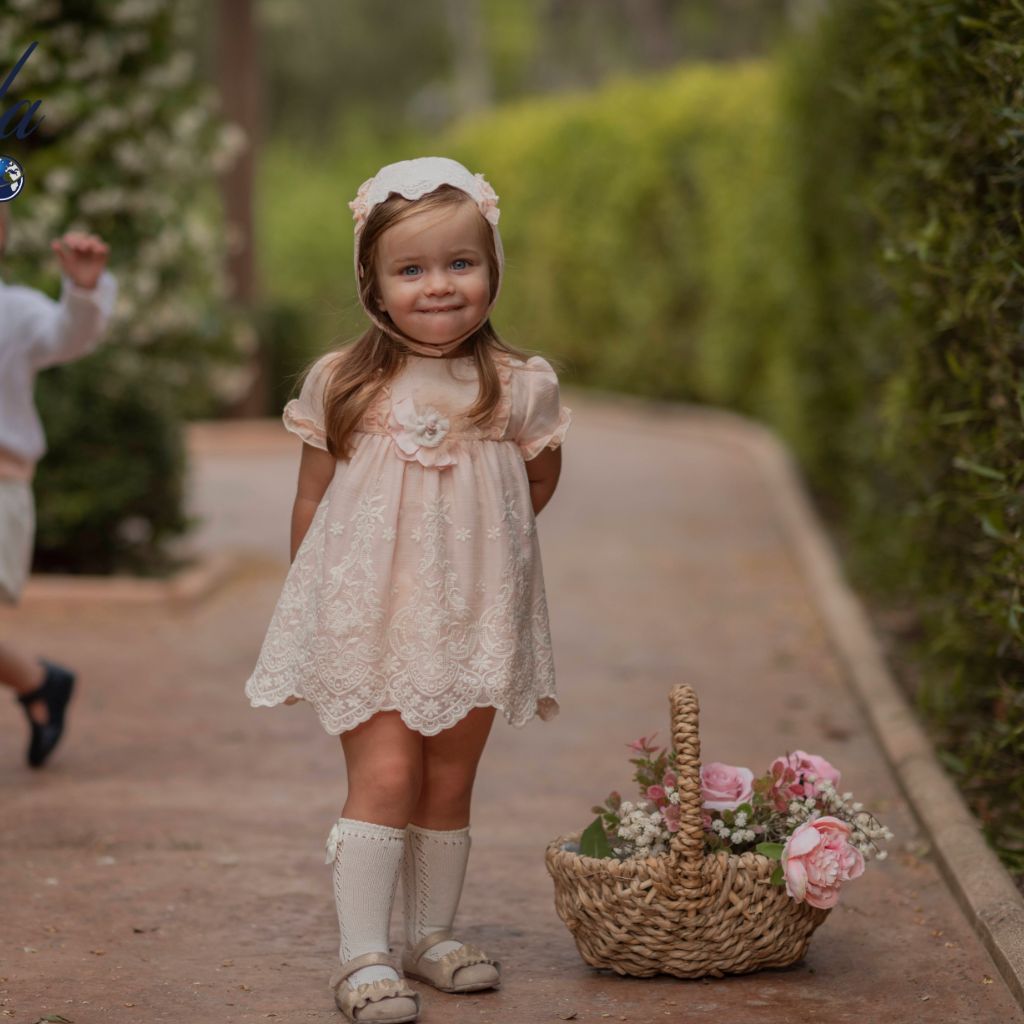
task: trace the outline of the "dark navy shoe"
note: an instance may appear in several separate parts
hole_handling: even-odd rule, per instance
[[[40,659],[46,671],[43,683],[35,690],[17,697],[18,702],[22,705],[30,722],[31,736],[27,756],[28,764],[35,768],[41,767],[57,745],[63,733],[65,711],[72,694],[76,676],[67,669],[53,663]],[[47,707],[48,718],[45,724],[36,723],[29,711],[29,704],[41,699]]]

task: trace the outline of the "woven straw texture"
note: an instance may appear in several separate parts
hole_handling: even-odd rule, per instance
[[[580,840],[579,832],[557,838],[546,847],[545,863],[554,881],[556,911],[571,932],[584,962],[594,967],[610,969],[621,975],[648,976],[663,973],[683,978],[716,977],[793,964],[805,954],[812,933],[830,913],[793,900],[784,889],[769,882],[777,862],[759,854],[705,854],[701,810],[700,753],[697,696],[689,686],[676,685],[670,693],[673,745],[678,757],[678,783],[681,799],[680,829],[672,837],[667,855],[642,859],[592,858],[561,849],[564,843]]]

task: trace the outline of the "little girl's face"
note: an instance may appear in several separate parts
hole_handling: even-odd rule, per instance
[[[415,213],[385,231],[379,238],[376,249],[376,273],[379,294],[378,307],[389,314],[395,325],[408,336],[425,344],[444,344],[481,324],[490,302],[489,267],[482,233],[489,228],[474,203],[466,202],[453,207]]]

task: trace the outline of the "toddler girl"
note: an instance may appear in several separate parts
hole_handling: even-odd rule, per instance
[[[36,290],[0,283],[0,604],[16,605],[30,568],[35,530],[35,508],[32,490],[35,465],[45,452],[45,438],[33,398],[35,376],[43,369],[83,357],[96,348],[112,312],[117,292],[116,280],[105,268],[110,249],[98,236],[71,231],[51,244],[62,269],[62,288],[59,303]],[[35,769],[43,765],[63,735],[65,713],[76,678],[68,669],[41,659],[34,660],[5,643],[0,643],[0,683],[15,690],[31,729],[26,761]],[[5,250],[8,214],[0,206],[0,256]]]
[[[451,933],[470,850],[469,810],[476,768],[497,710],[514,726],[558,713],[551,642],[535,517],[555,492],[571,410],[561,405],[557,375],[544,357],[519,352],[501,341],[488,319],[501,285],[503,262],[496,195],[484,178],[451,159],[428,157],[387,165],[361,186],[354,202],[357,291],[372,324],[355,343],[320,358],[307,373],[299,397],[286,405],[283,422],[304,441],[291,529],[292,563],[246,692],[253,707],[308,701],[327,732],[342,735],[349,796],[326,842],[341,933],[340,966],[330,980],[336,1003],[350,1021],[413,1021],[419,1012],[419,995],[404,983],[403,973],[449,993],[499,987],[500,963]],[[406,946],[400,964],[388,953],[389,921],[399,876],[402,880]]]

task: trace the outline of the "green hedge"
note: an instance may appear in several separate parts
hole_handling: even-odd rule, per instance
[[[857,578],[879,592],[912,601],[921,614],[921,634],[915,661],[921,699],[945,755],[1008,864],[1024,871],[1024,632],[1021,621],[1024,356],[1020,340],[1024,317],[1021,144],[1024,133],[1024,6],[1010,2],[936,4],[923,0],[860,0],[834,6],[809,47],[794,50],[786,64],[788,119],[801,160],[802,232],[812,250],[813,331],[798,358],[808,364],[826,343],[834,348],[815,420],[822,426],[814,476],[837,496]]]
[[[766,64],[698,66],[655,79],[616,82],[598,92],[524,104],[462,127],[446,148],[475,168],[482,168],[501,195],[503,236],[508,252],[507,301],[499,306],[499,321],[519,343],[549,350],[569,362],[578,381],[634,392],[753,407],[777,401],[787,387],[784,370],[773,371],[772,396],[753,394],[768,367],[778,368],[798,284],[795,259],[779,257],[778,248],[795,244],[789,175],[778,172],[779,109],[774,70]]]

